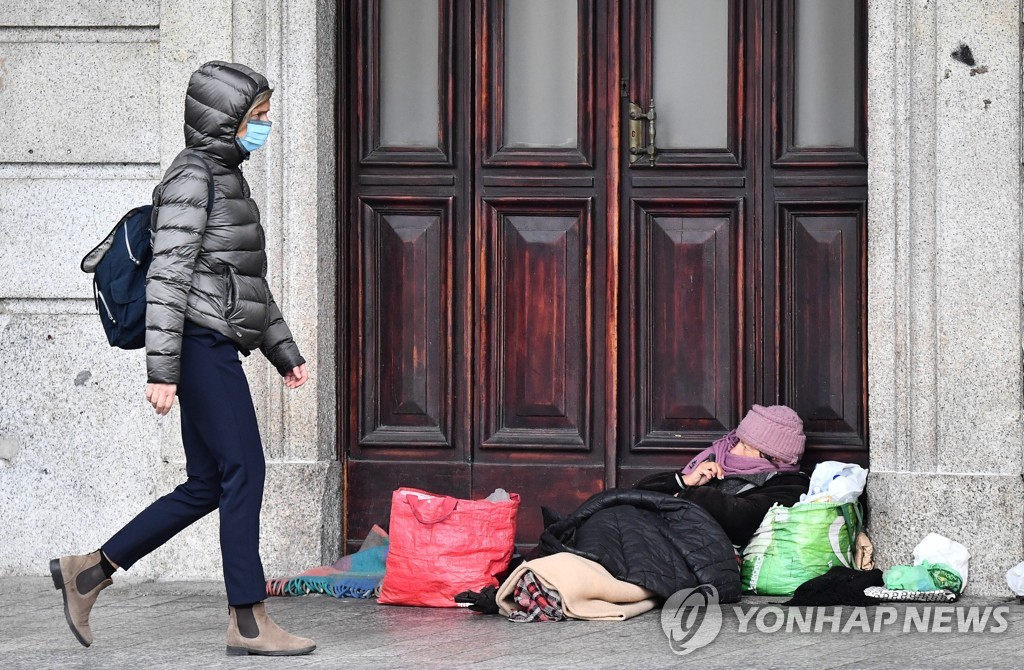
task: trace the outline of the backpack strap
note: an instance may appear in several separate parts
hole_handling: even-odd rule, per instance
[[[209,179],[209,184],[208,201],[206,209],[207,216],[209,217],[212,213],[215,195],[215,185],[213,172],[205,155],[200,151],[196,151],[203,163],[206,169]]]

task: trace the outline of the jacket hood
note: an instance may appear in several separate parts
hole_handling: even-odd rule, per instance
[[[212,61],[203,65],[193,73],[189,81],[186,97],[184,133],[187,147],[205,152],[226,166],[233,167],[238,165],[249,157],[249,152],[236,141],[236,131],[258,95],[270,89],[268,80],[261,74],[242,64]]]

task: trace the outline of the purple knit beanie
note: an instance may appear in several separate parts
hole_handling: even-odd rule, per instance
[[[779,405],[765,407],[755,404],[741,422],[736,430],[737,437],[749,446],[784,463],[793,464],[799,463],[805,448],[805,438],[802,421],[796,413],[787,406]]]

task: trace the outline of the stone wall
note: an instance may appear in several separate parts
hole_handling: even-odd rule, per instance
[[[970,593],[1009,595],[1002,575],[1024,557],[1024,428],[1022,424],[1022,342],[1021,95],[1020,8],[1018,0],[979,0],[970,4],[921,0],[873,0],[869,4],[869,418],[872,473],[869,480],[870,526],[881,565],[911,561],[911,548],[931,530],[965,543],[972,553]]]
[[[93,307],[89,278],[77,269],[80,259],[130,207],[147,202],[164,169],[183,145],[183,94],[189,74],[204,61],[217,59],[244,62],[266,73],[277,90],[273,102],[274,132],[268,145],[244,167],[267,228],[271,286],[311,367],[312,383],[287,393],[277,373],[258,353],[244,362],[256,400],[268,461],[262,545],[268,575],[279,575],[335,559],[340,547],[340,473],[335,456],[334,301],[334,2],[320,1],[65,0],[57,2],[4,3],[0,8],[0,207],[0,339],[0,493],[0,574],[42,574],[51,556],[95,549],[125,521],[185,478],[177,412],[159,419],[144,401],[145,369],[143,353],[112,350],[106,343]],[[211,516],[132,569],[131,578],[216,579],[221,574],[216,518]]]

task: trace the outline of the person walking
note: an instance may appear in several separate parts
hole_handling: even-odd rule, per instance
[[[86,648],[94,641],[88,618],[100,592],[110,585],[116,568],[128,569],[192,523],[219,508],[221,550],[229,610],[226,652],[231,655],[300,655],[314,651],[314,641],[289,634],[276,625],[265,610],[266,582],[259,552],[259,526],[266,466],[254,406],[239,356],[258,348],[279,371],[287,388],[299,388],[309,379],[306,364],[268,287],[264,229],[239,165],[264,144],[271,130],[269,115],[272,91],[266,78],[245,65],[215,61],[202,65],[189,79],[185,103],[185,149],[174,159],[153,195],[152,231],[153,259],[147,276],[146,351],[148,381],[145,396],[159,415],[166,415],[178,397],[188,479],[169,494],[155,501],[93,553],[52,559],[50,567],[55,587],[63,593],[65,616],[73,634]]]

